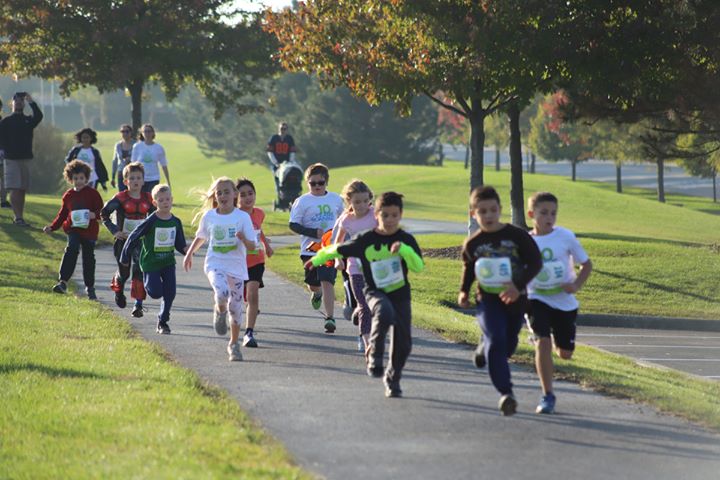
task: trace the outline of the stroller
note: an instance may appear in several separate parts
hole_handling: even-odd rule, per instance
[[[300,165],[293,161],[287,161],[281,163],[274,173],[277,190],[277,200],[273,201],[273,210],[289,210],[293,202],[302,194],[303,171]]]

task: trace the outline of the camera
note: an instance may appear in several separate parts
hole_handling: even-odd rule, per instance
[[[27,95],[27,92],[16,92],[13,97],[15,99],[22,99],[24,100]]]

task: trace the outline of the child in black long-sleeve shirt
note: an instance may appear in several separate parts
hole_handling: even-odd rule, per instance
[[[526,286],[542,268],[541,256],[537,246],[528,233],[512,225],[500,222],[501,205],[497,192],[490,185],[475,188],[470,196],[470,207],[481,229],[465,241],[462,252],[463,269],[458,304],[465,309],[469,307],[469,291],[474,280],[478,279],[477,306],[477,318],[484,337],[476,352],[475,363],[480,369],[487,363],[492,383],[501,395],[499,408],[504,416],[513,415],[517,407],[517,402],[513,394],[508,358],[512,356],[517,346],[519,332],[522,327],[527,301]]]

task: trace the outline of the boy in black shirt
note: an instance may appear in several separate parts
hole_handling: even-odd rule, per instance
[[[470,308],[469,293],[473,280],[478,279],[477,304],[477,319],[483,334],[483,340],[476,353],[475,365],[479,367],[484,366],[486,358],[491,381],[500,394],[499,408],[505,417],[516,413],[517,402],[513,395],[508,359],[515,351],[527,304],[526,285],[535,277],[542,267],[542,259],[537,246],[528,233],[512,225],[500,222],[501,205],[497,192],[491,186],[481,186],[471,191],[470,200],[471,211],[481,228],[465,241],[462,252],[463,267],[461,288],[458,297],[458,304],[464,308]]]
[[[407,278],[408,270],[419,273],[424,267],[420,249],[414,237],[400,228],[403,207],[402,195],[394,192],[386,192],[379,196],[375,204],[375,215],[378,221],[378,228],[360,234],[350,241],[339,245],[335,244],[324,248],[306,263],[306,268],[317,267],[334,258],[353,257],[360,259],[366,284],[365,291],[366,299],[372,313],[372,324],[369,347],[366,351],[367,369],[368,375],[377,378],[383,377],[386,397],[400,397],[402,393],[400,386],[401,373],[411,350],[411,304],[410,285]],[[387,370],[383,371],[383,359],[386,335],[391,325],[393,329],[390,347],[390,360]]]

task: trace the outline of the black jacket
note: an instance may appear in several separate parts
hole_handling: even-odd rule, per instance
[[[14,113],[0,120],[0,149],[5,150],[5,159],[16,160],[24,160],[33,158],[32,146],[33,142],[33,131],[42,120],[44,116],[35,102],[28,103],[33,111],[33,116],[28,116],[21,113]]]
[[[95,159],[95,171],[98,177],[97,183],[101,184],[104,190],[107,190],[106,183],[108,180],[108,173],[105,166],[103,162],[99,151],[95,147],[90,147]],[[83,147],[79,145],[72,148],[68,154],[65,160],[66,164],[73,160],[77,159],[77,155]]]

